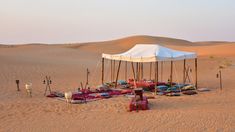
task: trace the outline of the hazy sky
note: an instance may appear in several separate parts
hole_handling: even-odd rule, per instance
[[[91,41],[108,40],[135,35],[149,35],[171,37],[179,38],[194,41],[217,40],[230,41],[235,41],[235,0],[0,0],[0,43],[30,43],[34,42],[47,43],[61,43],[78,42]]]

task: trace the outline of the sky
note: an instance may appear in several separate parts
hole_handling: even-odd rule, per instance
[[[64,43],[85,42],[109,40],[136,35],[147,35],[169,37],[184,39],[191,41],[235,41],[235,0],[0,0],[0,44],[7,44],[32,43]]]

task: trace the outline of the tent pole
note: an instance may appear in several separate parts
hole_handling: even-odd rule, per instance
[[[140,81],[141,79],[141,62],[139,62],[139,68],[138,66],[139,70],[138,75]]]
[[[185,78],[186,66],[186,59],[184,59],[183,70],[183,84],[185,84]]]
[[[195,80],[196,78],[195,83],[196,90],[198,87],[198,81],[197,76],[198,78],[197,71],[197,67],[198,69],[197,64],[197,58],[195,58]]]
[[[157,70],[156,72],[157,66],[157,62],[155,62],[154,75],[154,81],[156,84],[157,74]]]
[[[141,64],[142,63],[138,62],[138,82],[140,79],[140,71],[141,73],[140,68]]]
[[[163,80],[163,61],[161,61],[161,83]]]
[[[138,80],[142,79],[141,78],[141,63],[139,61],[139,65],[138,69],[139,67],[138,72]]]
[[[144,77],[144,63],[142,63],[142,70],[141,68],[142,72],[142,80]]]
[[[143,63],[139,62],[139,80],[141,80],[142,71],[141,70],[142,64]]]
[[[138,80],[142,79],[141,78],[141,63],[139,61],[138,66]]]
[[[115,73],[115,69],[116,65],[115,64],[115,60],[113,60],[113,73],[112,71],[113,76],[112,78],[114,83]]]
[[[136,62],[136,79],[138,82],[138,62]]]
[[[127,60],[125,63],[125,79],[127,82]]]
[[[156,66],[156,75],[157,73],[156,81],[158,84],[159,78],[159,73],[158,69],[159,69],[158,61],[155,63],[157,63]]]
[[[132,66],[133,76],[135,81],[135,75],[136,77],[135,72],[134,66],[133,62],[131,62]]]
[[[150,79],[151,81],[152,69],[152,62],[150,62]]]
[[[135,76],[136,78],[134,66],[133,62],[131,62],[133,74],[134,80],[134,86],[136,89],[136,81]]]
[[[141,63],[139,61],[138,74],[138,80],[142,79],[141,78]]]
[[[173,76],[173,61],[171,61],[171,65],[170,78],[170,85],[172,88]]]
[[[155,81],[154,79],[155,85],[154,89],[155,91],[156,96],[157,94],[157,88],[156,87],[158,83],[158,61],[156,61],[155,64]]]
[[[111,72],[111,81],[109,82],[113,82],[113,77],[112,79],[113,75],[112,76],[113,72],[112,74],[113,64],[113,60],[110,61],[111,69],[110,68]]]
[[[121,61],[120,59],[118,66],[116,78],[115,85],[115,89],[117,87],[117,83],[119,74],[121,62]]]
[[[102,84],[104,84],[104,58],[102,58]]]

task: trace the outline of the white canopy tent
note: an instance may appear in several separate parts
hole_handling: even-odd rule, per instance
[[[188,52],[175,50],[164,47],[159,45],[149,44],[138,44],[126,52],[119,54],[112,54],[114,55],[108,54],[104,54],[103,52],[102,56],[103,58],[113,60],[117,60],[133,62],[147,62],[166,61],[171,61],[180,60],[197,58],[197,54],[193,52]]]
[[[102,54],[102,84],[104,80],[104,59],[112,60],[111,61],[111,68],[112,66],[112,61],[118,60],[119,62],[118,68],[117,70],[116,83],[115,87],[117,84],[117,83],[121,61],[130,62],[131,61],[134,78],[135,80],[135,72],[133,64],[135,61],[137,64],[137,66],[141,64],[143,65],[144,62],[155,62],[155,81],[158,82],[158,62],[161,61],[170,61],[171,63],[171,70],[170,81],[172,84],[173,61],[182,60],[184,60],[184,75],[183,79],[185,80],[185,63],[186,59],[195,59],[195,64],[196,86],[197,88],[197,54],[194,52],[188,52],[175,50],[171,49],[155,44],[138,44],[134,46],[134,47],[127,51],[123,53],[117,54]],[[135,69],[138,70],[138,68]],[[112,75],[112,70],[111,73]]]

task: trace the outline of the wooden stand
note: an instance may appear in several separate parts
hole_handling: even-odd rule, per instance
[[[220,88],[222,91],[222,75],[221,70],[219,71],[220,77]]]
[[[86,77],[87,81],[86,79],[86,86],[89,85],[89,75],[90,73],[88,68],[87,67]]]
[[[220,89],[221,91],[223,86],[222,83],[222,73],[220,69],[218,75],[217,73],[217,78],[221,79],[220,80]]]
[[[19,84],[19,80],[16,80],[17,87],[17,91],[20,91]]]
[[[189,84],[190,82],[191,84],[191,80],[189,75],[191,71],[192,72],[191,68],[188,66],[185,70],[185,74],[184,83],[187,83],[187,79]]]
[[[138,88],[134,90],[135,94],[135,96],[139,96],[141,101],[143,100],[143,89],[142,88]]]
[[[80,82],[81,89],[84,89],[83,84],[84,83]]]
[[[45,93],[44,91],[44,95],[45,97],[47,92],[49,89],[50,95],[51,93],[51,89],[50,84],[52,84],[52,82],[50,78],[50,76],[46,76],[46,80],[43,81],[43,84],[46,84]]]

